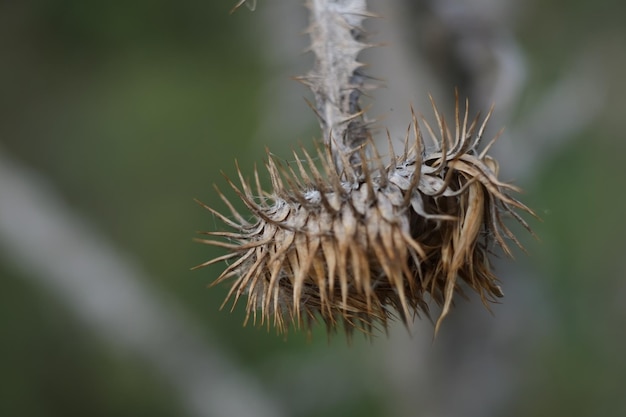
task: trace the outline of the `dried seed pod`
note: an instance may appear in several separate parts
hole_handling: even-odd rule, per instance
[[[428,312],[428,299],[443,307],[435,330],[450,310],[455,292],[460,292],[459,279],[479,294],[484,304],[503,295],[489,263],[489,255],[496,245],[510,256],[507,239],[522,246],[502,220],[502,215],[511,215],[530,231],[528,224],[515,211],[519,210],[535,215],[530,209],[508,194],[518,188],[497,179],[497,162],[485,154],[497,137],[479,153],[478,146],[491,111],[479,127],[478,117],[469,123],[467,105],[461,121],[457,97],[454,137],[434,104],[438,134],[424,121],[423,125],[435,145],[426,151],[417,119],[413,115],[411,140],[407,135],[403,154],[395,155],[390,144],[391,161],[386,167],[372,143],[359,147],[361,165],[356,167],[347,162],[349,155],[341,155],[346,161],[343,172],[337,173],[328,144],[319,148],[315,159],[302,149],[303,157],[294,153],[294,163],[282,163],[268,153],[267,169],[273,187],[268,193],[260,188],[258,172],[254,173],[255,191],[238,170],[240,185],[228,182],[253,216],[240,214],[223,194],[217,191],[232,213],[227,216],[203,205],[234,231],[202,232],[210,237],[199,242],[228,249],[229,253],[198,265],[202,267],[223,261],[230,263],[213,284],[230,280],[232,287],[224,303],[233,298],[233,307],[243,294],[247,297],[247,322],[251,316],[255,322],[273,324],[280,333],[286,331],[290,323],[308,330],[319,317],[332,332],[342,324],[349,336],[355,328],[369,334],[378,325],[386,330],[390,317],[397,316],[407,323],[416,315]],[[318,167],[313,159],[321,161]]]

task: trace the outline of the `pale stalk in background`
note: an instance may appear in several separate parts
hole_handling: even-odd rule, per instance
[[[253,378],[237,367],[230,357],[216,347],[207,344],[197,326],[181,310],[174,301],[150,286],[151,279],[143,274],[136,261],[123,255],[66,204],[60,198],[38,175],[8,158],[0,152],[0,248],[4,261],[54,295],[73,311],[78,319],[108,344],[135,353],[149,362],[175,390],[190,416],[199,417],[257,416],[272,417],[284,415],[282,410]]]

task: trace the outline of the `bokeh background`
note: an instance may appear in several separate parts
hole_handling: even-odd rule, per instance
[[[399,139],[406,128],[411,102],[428,116],[427,92],[449,109],[455,85],[479,108],[497,104],[491,136],[504,124],[508,129],[495,148],[505,179],[515,179],[526,190],[523,198],[544,220],[531,222],[540,241],[520,233],[529,253],[516,252],[516,262],[504,259],[497,263],[506,296],[491,316],[474,297],[459,302],[434,342],[432,323],[420,320],[409,330],[399,326],[369,342],[357,336],[350,345],[340,335],[328,340],[322,328],[310,336],[291,332],[286,339],[262,328],[242,327],[243,304],[230,313],[217,310],[228,288],[205,288],[220,273],[220,265],[193,272],[189,268],[221,253],[191,241],[196,231],[212,229],[220,222],[193,202],[194,197],[223,209],[211,184],[227,187],[219,171],[233,176],[235,158],[247,173],[264,159],[265,146],[286,159],[292,147],[309,146],[318,132],[314,116],[305,103],[306,89],[289,78],[307,71],[313,59],[305,53],[307,12],[297,1],[259,0],[255,13],[244,8],[229,15],[233,1],[30,1],[1,1],[0,5],[0,416],[494,416],[626,416],[626,269],[622,258],[626,252],[625,141],[626,7],[616,0],[571,1],[371,1],[371,8],[384,18],[369,22],[374,41],[388,43],[364,54],[373,75],[384,79],[386,87],[372,93],[373,115]]]

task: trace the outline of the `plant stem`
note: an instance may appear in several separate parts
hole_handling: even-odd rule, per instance
[[[366,10],[366,0],[308,0],[307,4],[310,11],[310,23],[309,32],[311,39],[311,49],[315,55],[314,69],[300,79],[313,90],[315,98],[315,108],[322,130],[325,143],[330,147],[336,168],[339,173],[344,172],[343,161],[348,161],[354,170],[361,164],[360,152],[355,152],[369,137],[367,122],[359,103],[363,89],[372,88],[365,83],[367,78],[362,71],[363,64],[357,61],[358,54],[370,45],[363,42],[364,32],[361,26],[363,19],[374,16]]]

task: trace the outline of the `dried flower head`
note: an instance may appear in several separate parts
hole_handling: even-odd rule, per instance
[[[229,253],[203,263],[198,268],[224,261],[229,264],[213,284],[231,280],[232,286],[224,304],[233,299],[233,308],[243,294],[247,297],[247,320],[274,325],[280,333],[286,331],[290,324],[308,329],[320,318],[332,332],[342,325],[349,335],[355,328],[369,334],[378,325],[386,329],[391,318],[398,315],[405,323],[421,313],[428,315],[429,299],[442,307],[435,331],[450,310],[455,292],[461,292],[460,281],[478,293],[485,304],[503,295],[489,263],[490,252],[497,246],[510,256],[507,239],[522,247],[503,221],[504,215],[513,217],[529,230],[528,224],[515,212],[520,210],[534,215],[531,210],[508,194],[518,188],[498,180],[498,164],[486,154],[496,137],[482,150],[477,150],[491,111],[480,125],[478,117],[468,122],[468,103],[461,119],[457,97],[454,136],[433,103],[437,123],[436,132],[423,120],[423,126],[434,143],[427,150],[415,114],[405,141],[404,151],[398,156],[389,145],[390,162],[386,167],[372,143],[357,148],[360,164],[356,165],[340,152],[342,172],[338,173],[329,145],[320,146],[313,157],[303,149],[302,157],[295,153],[293,162],[282,163],[268,153],[267,169],[273,187],[268,193],[261,188],[258,172],[254,172],[254,190],[238,169],[240,185],[228,182],[251,214],[242,216],[222,193],[217,191],[231,212],[229,217],[203,205],[233,231],[202,232],[210,237],[199,242],[228,249]]]

